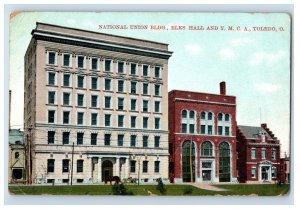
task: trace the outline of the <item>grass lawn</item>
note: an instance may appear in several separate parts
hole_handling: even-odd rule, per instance
[[[165,185],[166,191],[164,195],[175,196],[180,196],[185,195],[189,196],[222,195],[249,195],[270,196],[283,195],[288,193],[289,189],[289,185],[253,185],[239,184],[237,185],[217,185],[218,187],[227,189],[229,191],[210,191],[201,189],[188,185]],[[31,195],[39,195],[43,194],[60,195],[112,195],[112,185],[74,185],[72,186],[9,186],[9,190],[11,194],[24,195],[26,194]],[[126,189],[134,195],[162,195],[156,188],[156,185],[125,185]]]

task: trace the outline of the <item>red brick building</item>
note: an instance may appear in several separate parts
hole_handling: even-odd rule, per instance
[[[235,182],[237,177],[236,168],[236,97],[226,95],[226,86],[225,82],[220,82],[220,95],[214,94],[185,91],[175,90],[169,92],[169,132],[170,165],[169,170],[171,182],[218,182]]]
[[[272,132],[267,126],[267,124],[261,124],[261,127],[243,126],[237,126],[237,146],[238,158],[237,162],[238,170],[238,178],[239,182],[243,183],[260,182],[260,183],[267,182],[275,183],[278,179],[280,166],[280,145],[279,141]]]

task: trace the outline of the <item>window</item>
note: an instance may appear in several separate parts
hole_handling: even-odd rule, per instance
[[[118,98],[118,110],[124,110],[124,98]]]
[[[77,106],[81,106],[80,107],[84,106],[84,95],[82,94],[78,94],[77,99]]]
[[[84,76],[80,75],[78,75],[77,78],[77,87],[80,88],[84,88]]]
[[[225,114],[225,121],[230,121],[230,115],[229,114]]]
[[[124,92],[124,81],[122,80],[118,80],[118,92]]]
[[[266,159],[266,151],[267,150],[263,149],[261,151],[261,157],[262,159]]]
[[[276,178],[277,176],[277,168],[276,167],[272,167],[271,172],[272,178]]]
[[[212,120],[213,115],[210,111],[208,114],[208,120]]]
[[[65,93],[64,91],[63,96],[63,105],[70,105],[70,93]]]
[[[131,160],[130,163],[130,171],[131,173],[135,173],[136,169],[136,161],[135,160]]]
[[[77,115],[77,124],[79,125],[83,125],[84,117],[84,113],[82,112],[78,112]]]
[[[55,65],[56,63],[56,53],[54,52],[49,52],[48,55],[48,64]]]
[[[144,129],[148,128],[148,117],[143,117],[143,127]]]
[[[92,58],[91,61],[91,69],[93,70],[97,70],[98,68],[98,59],[96,58]]]
[[[155,85],[155,96],[160,96],[160,85]]]
[[[118,73],[124,73],[124,62],[118,62]]]
[[[206,113],[205,112],[201,112],[201,119],[205,120],[206,118]]]
[[[195,125],[194,124],[190,124],[189,127],[189,133],[195,133]]]
[[[224,114],[220,113],[218,115],[218,121],[222,121],[223,119],[223,115]]]
[[[130,145],[131,147],[135,147],[136,145],[136,135],[131,135],[130,140]]]
[[[105,90],[110,91],[111,89],[111,79],[105,79]]]
[[[145,136],[144,134],[143,139],[143,147],[148,147],[148,136]]]
[[[63,86],[65,87],[69,87],[70,85],[70,74],[64,74],[63,77]]]
[[[131,128],[136,128],[136,116],[131,116]]]
[[[97,145],[97,133],[91,133],[91,145]]]
[[[85,65],[84,60],[84,56],[78,56],[77,59],[77,67],[80,68],[84,68]]]
[[[123,146],[124,139],[124,135],[118,135],[118,146]]]
[[[49,110],[48,113],[48,123],[54,123],[55,121],[55,110]]]
[[[272,150],[272,160],[276,160],[276,150]]]
[[[155,67],[155,77],[158,78],[160,77],[160,72],[161,68],[159,67]]]
[[[148,83],[143,83],[143,93],[144,95],[148,95],[148,85],[149,87]]]
[[[143,76],[148,76],[148,73],[149,65],[143,65]]]
[[[77,145],[82,145],[83,143],[83,141],[84,133],[78,132],[77,135]]]
[[[218,126],[218,135],[223,135],[223,127],[222,126]]]
[[[98,105],[98,96],[96,95],[91,95],[91,107],[97,107]]]
[[[154,147],[156,148],[160,147],[160,136],[155,136],[154,139]]]
[[[207,141],[206,141],[202,143],[201,148],[201,156],[213,156],[213,146],[211,142]]]
[[[53,91],[49,91],[48,94],[48,104],[55,104],[55,92]]]
[[[48,159],[47,162],[47,172],[49,173],[50,172],[54,172],[55,160],[53,159]]]
[[[105,96],[105,108],[111,108],[111,97],[107,96]]]
[[[132,111],[136,110],[136,101],[138,100],[134,99],[131,99],[131,109]]]
[[[98,115],[97,113],[91,113],[91,125],[97,125],[97,121]]]
[[[111,70],[111,60],[105,60],[105,71],[110,72]]]
[[[190,111],[189,115],[190,119],[194,119],[195,116],[195,112],[194,111]]]
[[[187,118],[187,110],[183,110],[182,113],[182,118]]]
[[[19,159],[20,153],[19,152],[15,152],[15,159]]]
[[[136,66],[138,66],[134,63],[131,63],[131,73],[132,75],[136,75]]]
[[[146,100],[143,100],[143,112],[148,112],[148,103],[150,103]]]
[[[208,125],[208,135],[212,135],[213,133],[212,129],[212,125]]]
[[[68,144],[69,144],[69,142],[70,132],[63,132],[63,145]]]
[[[105,126],[110,126],[111,120],[111,115],[109,114],[105,114]]]
[[[182,133],[187,133],[187,124],[183,123],[182,124]]]
[[[256,150],[255,149],[251,149],[251,159],[256,159]]]
[[[70,112],[68,111],[63,111],[63,124],[69,124],[69,117],[70,119],[69,115],[70,117]]]
[[[110,144],[111,134],[105,134],[104,141],[105,139],[104,145],[106,146],[110,146]]]
[[[229,127],[225,127],[225,135],[228,136],[230,135],[230,131]]]
[[[81,172],[79,173],[83,172],[83,160],[77,160],[77,173],[78,173]]]
[[[63,54],[63,66],[70,67],[71,65],[71,58],[70,54]]]
[[[257,168],[253,167],[251,169],[251,176],[252,178],[256,178],[256,169]]]
[[[69,172],[69,159],[65,159],[61,161],[63,162],[62,165],[62,172]]]
[[[118,115],[118,127],[123,127],[124,125],[124,115]]]
[[[148,171],[148,161],[143,161],[143,173],[147,173]]]
[[[135,81],[131,81],[131,93],[133,94],[137,94],[137,82]]]
[[[48,84],[51,85],[55,85],[56,84],[56,80],[55,76],[56,78],[56,73],[54,72],[49,72],[48,75]]]
[[[160,169],[160,161],[155,161],[154,164],[154,171],[155,173],[159,173]]]
[[[54,144],[55,140],[55,131],[48,131],[48,144]]]
[[[160,129],[160,118],[155,118],[155,129]]]
[[[201,125],[201,134],[205,134],[206,132],[206,126],[205,125]]]
[[[98,87],[98,78],[96,77],[92,77],[91,80],[91,89],[96,90]]]
[[[155,111],[156,112],[158,112],[156,113],[160,112],[160,101],[155,101],[155,105],[154,103],[155,109],[154,107]]]

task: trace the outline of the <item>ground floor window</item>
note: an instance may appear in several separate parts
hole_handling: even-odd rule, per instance
[[[272,178],[276,178],[277,176],[277,168],[276,167],[272,167]]]
[[[131,173],[135,173],[136,169],[136,161],[132,160],[131,162],[130,160],[130,171]]]
[[[251,169],[251,176],[252,178],[256,178],[256,168],[254,167],[252,168]]]

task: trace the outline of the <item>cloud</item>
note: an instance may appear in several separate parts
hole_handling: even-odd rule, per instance
[[[269,66],[271,66],[275,64],[280,61],[280,60],[286,56],[286,54],[284,51],[280,50],[276,51],[278,52],[267,52],[259,51],[261,52],[256,52],[251,56],[249,61],[250,65],[255,66],[263,64],[265,64]]]
[[[221,59],[226,60],[232,60],[236,58],[237,56],[234,50],[230,48],[224,48],[219,51],[219,55],[221,56]]]
[[[261,93],[262,94],[274,93],[278,91],[280,89],[280,85],[276,84],[266,83],[256,83],[254,86],[255,90]]]
[[[234,39],[230,41],[230,45],[234,47],[238,47],[248,45],[254,42],[252,39],[248,38],[236,38],[238,39]]]
[[[185,51],[190,54],[193,55],[197,55],[201,53],[201,47],[197,44],[188,44],[186,45],[185,46]]]

